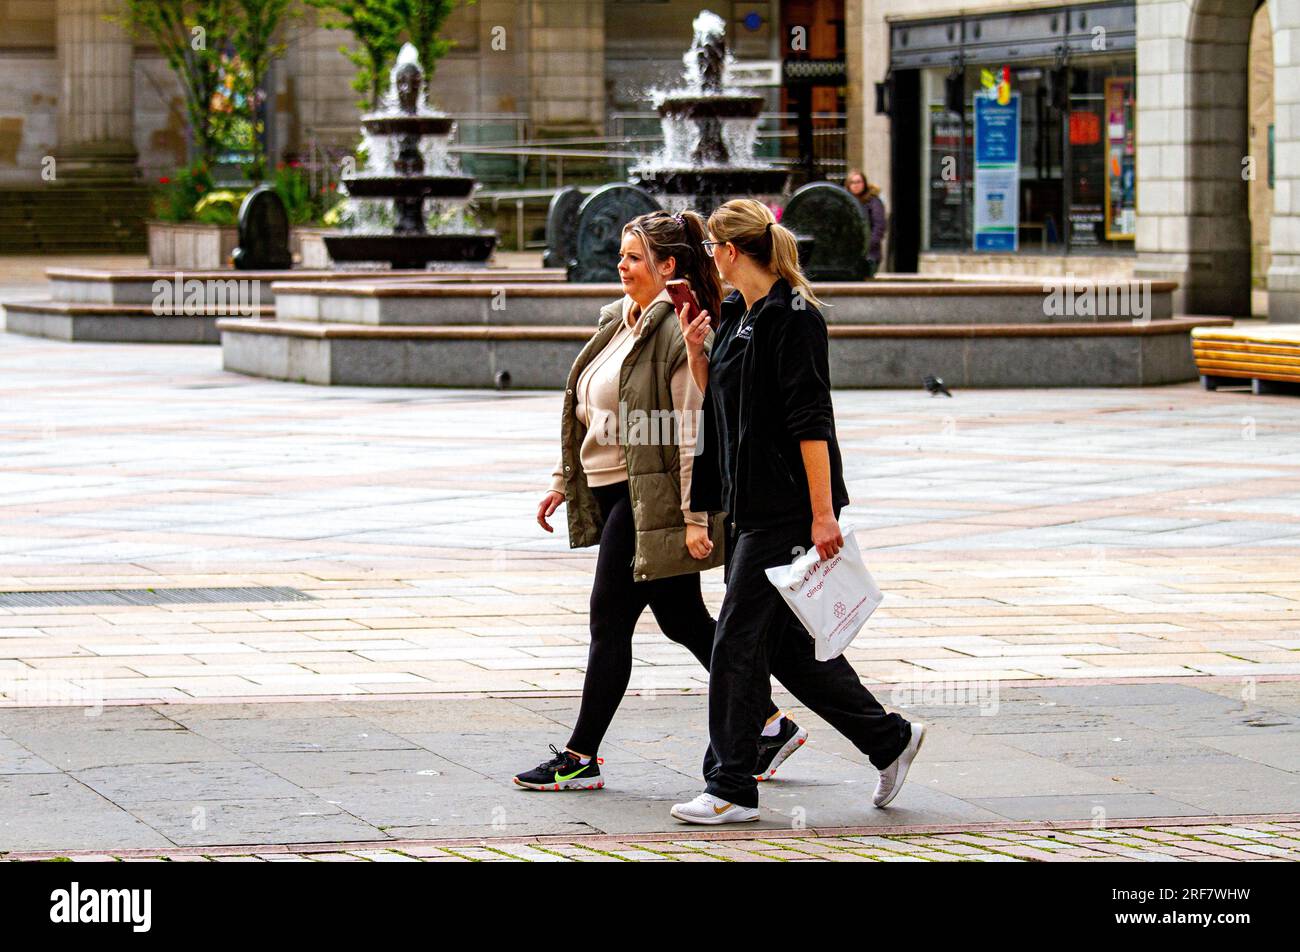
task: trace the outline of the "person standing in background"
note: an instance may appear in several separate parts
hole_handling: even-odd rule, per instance
[[[883,260],[882,248],[886,225],[886,214],[879,187],[869,184],[863,172],[857,168],[850,170],[845,180],[845,188],[862,204],[868,219],[869,234],[867,255],[868,265],[867,278],[875,278]]]

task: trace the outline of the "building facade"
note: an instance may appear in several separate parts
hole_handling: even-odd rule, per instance
[[[893,266],[904,271],[1116,275],[1179,281],[1178,310],[1244,316],[1265,309],[1274,321],[1299,321],[1300,182],[1300,88],[1300,4],[1283,0],[1114,0],[1090,3],[965,1],[959,7],[942,0],[861,0],[862,48],[862,83],[854,89],[852,150],[859,149],[871,177],[890,199]],[[1011,155],[997,153],[1000,120],[1012,132]],[[989,98],[1005,80],[1009,102],[989,110]],[[885,82],[886,103],[864,93]],[[1009,215],[1009,229],[989,226]]]

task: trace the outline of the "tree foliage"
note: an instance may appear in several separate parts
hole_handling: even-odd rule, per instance
[[[340,47],[340,51],[358,68],[352,87],[364,97],[359,104],[364,109],[377,110],[386,87],[388,74],[394,64],[401,46],[402,0],[307,0],[308,4],[325,14],[321,24],[331,29],[345,29],[352,33],[358,48]]]
[[[442,32],[445,22],[457,6],[457,0],[399,0],[403,9],[403,21],[408,39],[417,50],[425,75],[426,86],[430,88],[437,61],[448,53],[455,46],[455,42],[444,38]]]
[[[212,101],[222,84],[223,71],[222,54],[229,41],[229,32],[233,14],[233,0],[122,0],[122,11],[117,21],[135,38],[154,43],[181,82],[185,107],[195,146],[201,160],[210,165],[219,148],[219,121],[212,108]]]
[[[352,87],[364,97],[359,104],[363,109],[378,110],[388,84],[388,76],[404,42],[411,42],[418,52],[427,87],[435,71],[437,60],[446,55],[456,44],[441,35],[445,23],[458,4],[470,4],[475,0],[305,0],[309,5],[325,13],[324,25],[333,29],[345,29],[352,33],[358,48],[341,47],[341,51],[358,68]]]
[[[294,0],[233,0],[236,13],[231,29],[231,45],[245,73],[246,114],[251,123],[255,140],[254,158],[246,172],[249,178],[256,181],[266,177],[266,158],[262,149],[255,144],[261,141],[264,130],[258,117],[258,111],[267,94],[265,88],[266,79],[273,60],[284,53],[284,44],[276,41],[276,34]]]
[[[115,18],[134,38],[156,45],[181,83],[186,113],[200,163],[210,167],[237,127],[251,130],[253,160],[245,170],[252,178],[260,178],[265,169],[265,157],[260,154],[257,109],[265,96],[264,85],[271,61],[283,51],[273,38],[295,0],[122,0],[122,12]]]

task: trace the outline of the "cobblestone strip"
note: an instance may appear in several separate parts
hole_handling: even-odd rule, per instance
[[[668,840],[605,837],[522,841],[483,841],[477,845],[425,843],[349,849],[346,844],[331,844],[291,852],[252,847],[245,852],[230,848],[209,852],[192,849],[163,850],[154,855],[98,853],[62,856],[46,853],[0,853],[9,862],[194,862],[722,862],[1111,862],[1300,861],[1300,822],[1263,822],[1246,825],[1193,825],[1138,827],[1118,829],[987,830],[929,834],[818,835],[772,838],[759,833],[750,839],[697,837]]]

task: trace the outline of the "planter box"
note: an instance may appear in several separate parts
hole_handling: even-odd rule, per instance
[[[150,267],[156,269],[201,270],[232,269],[231,256],[238,245],[238,226],[221,226],[197,223],[177,223],[149,221],[148,232]],[[290,250],[295,268],[322,269],[330,267],[330,260],[321,236],[330,233],[332,229],[295,226],[290,229]]]
[[[224,226],[196,223],[177,223],[150,221],[148,225],[149,256],[151,269],[218,270],[231,268],[231,256],[238,243],[238,230],[236,226]]]
[[[290,229],[290,249],[295,267],[307,270],[328,270],[331,266],[331,260],[323,240],[324,235],[332,233],[333,229],[320,227],[296,226]]]

